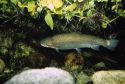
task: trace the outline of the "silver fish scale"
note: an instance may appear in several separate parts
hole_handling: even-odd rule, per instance
[[[45,45],[51,48],[62,49],[68,49],[83,48],[88,47],[89,48],[93,48],[93,49],[101,45],[105,47],[107,46],[107,40],[94,36],[82,34],[76,33],[68,33],[66,34],[62,34],[56,35],[52,37],[44,39],[43,40],[42,42],[41,40],[41,45]]]
[[[69,43],[71,43],[84,44],[82,43],[87,44],[92,44],[96,45],[94,44],[101,45],[105,45],[106,43],[104,39],[95,37],[95,36],[84,35],[80,34],[72,33],[74,34],[63,34],[52,37],[52,41],[53,45],[59,44],[57,45],[61,44],[65,43],[63,44]]]

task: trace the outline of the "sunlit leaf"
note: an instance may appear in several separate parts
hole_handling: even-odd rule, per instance
[[[87,13],[88,18],[89,17],[93,15],[92,10],[89,10]]]
[[[58,14],[62,14],[62,10],[61,9],[59,10],[54,10],[54,13]]]
[[[35,9],[36,5],[35,7],[35,2],[33,1],[29,2],[28,1],[28,5],[27,9],[28,7],[28,12],[31,12]]]
[[[78,2],[81,2],[85,0],[83,0],[78,0]]]
[[[117,5],[113,5],[112,8],[112,10],[115,10],[117,7]]]
[[[74,3],[70,5],[65,8],[66,11],[72,11],[77,7],[76,3]]]
[[[54,5],[51,3],[49,3],[47,7],[51,10],[53,11],[54,9]]]
[[[29,12],[33,13],[31,14],[34,15],[36,6],[34,1],[30,1],[32,2],[28,2],[28,4],[27,9],[28,7],[28,12]]]
[[[9,2],[6,0],[0,0],[0,4],[7,4]]]
[[[125,14],[124,10],[120,9],[118,11],[119,16],[125,16]]]
[[[102,27],[103,29],[107,28],[107,26],[108,24],[104,22],[102,23]]]
[[[96,0],[99,2],[108,2],[108,0]]]
[[[63,1],[61,0],[52,0],[52,2],[54,6],[55,9],[57,9],[61,7],[62,7],[63,3]]]
[[[23,9],[24,7],[28,7],[24,5],[20,2],[17,2],[19,7]]]
[[[47,14],[44,19],[45,19],[45,21],[47,24],[51,29],[52,30],[53,30],[53,26],[54,26],[52,17],[50,13],[47,13]]]
[[[90,8],[95,7],[95,4],[93,0],[92,0],[88,2],[90,3],[88,5],[87,3],[87,8]]]
[[[122,1],[120,0],[111,0],[111,2],[117,2],[117,3]]]
[[[41,12],[43,8],[44,7],[37,7],[37,12]]]

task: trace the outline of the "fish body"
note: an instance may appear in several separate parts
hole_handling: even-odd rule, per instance
[[[87,48],[91,48],[97,50],[98,50],[99,46],[103,46],[109,49],[113,50],[116,46],[118,42],[119,41],[115,39],[109,40],[108,40],[94,36],[90,35],[83,34],[77,33],[63,33],[65,34],[60,34],[47,38],[43,39],[40,44],[45,47],[53,48],[62,50],[71,49]]]

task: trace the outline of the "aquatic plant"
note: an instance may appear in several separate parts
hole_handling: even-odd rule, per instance
[[[13,41],[12,36],[10,36],[9,32],[7,36],[7,33],[3,32],[0,31],[0,54],[5,56],[6,55],[8,54],[11,47],[12,47]]]
[[[15,43],[14,49],[10,51],[9,55],[10,57],[8,64],[10,65],[7,65],[13,69],[17,68],[21,68],[21,67],[25,66],[25,59],[31,55],[32,53],[33,55],[34,49],[32,47],[27,45],[23,43],[17,43],[16,45]]]
[[[76,84],[86,84],[90,81],[91,81],[90,77],[88,75],[81,71],[81,72],[77,74],[76,79]]]
[[[15,58],[26,57],[30,55],[30,54],[34,52],[34,49],[27,45],[23,43],[17,43],[15,46],[14,53],[12,50],[11,55],[14,59]]]
[[[79,54],[75,52],[71,52],[67,54],[65,60],[65,66],[64,66],[67,70],[71,71],[80,70],[84,67],[84,58]]]
[[[0,74],[3,73],[4,70],[6,65],[5,66],[5,62],[1,59],[0,60]]]

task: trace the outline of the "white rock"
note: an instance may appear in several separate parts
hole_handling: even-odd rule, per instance
[[[91,77],[94,84],[125,84],[125,70],[111,70],[107,71],[99,71],[94,73],[92,77]]]
[[[50,67],[43,69],[32,69],[24,71],[19,74],[18,74],[13,77],[8,81],[4,84],[74,84],[74,80],[72,76],[66,71],[58,68],[51,67],[49,68]]]

